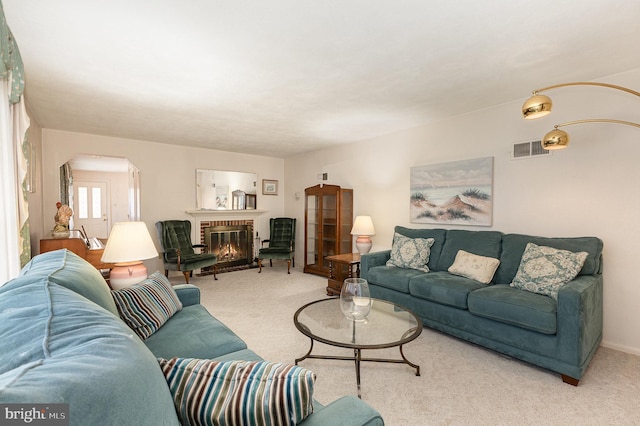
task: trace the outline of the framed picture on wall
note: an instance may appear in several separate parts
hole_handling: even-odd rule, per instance
[[[265,195],[277,195],[278,193],[278,182],[277,180],[273,180],[263,179],[262,182],[262,194]]]
[[[412,167],[410,181],[410,223],[491,226],[493,206],[493,157],[482,158]]]

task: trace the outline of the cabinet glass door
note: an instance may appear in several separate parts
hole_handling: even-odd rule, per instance
[[[338,233],[337,200],[337,193],[331,193],[322,195],[322,257],[323,261],[322,266],[328,268],[330,263],[324,258],[336,254],[336,246]]]
[[[353,190],[343,190],[341,193],[341,198],[340,202],[341,206],[340,211],[340,243],[339,254],[348,253],[352,253],[352,235],[350,234],[353,224]]]
[[[319,217],[318,219],[319,209],[318,203],[319,201],[319,197],[312,195],[307,195],[306,198],[306,250],[307,250],[306,257],[306,265],[313,265],[318,263],[318,258],[320,240],[318,237],[319,227],[318,229]]]

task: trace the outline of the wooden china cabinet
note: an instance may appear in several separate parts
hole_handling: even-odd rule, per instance
[[[342,188],[336,185],[319,185],[305,189],[305,257],[304,272],[329,277],[329,262],[325,257],[352,252],[352,237],[350,233],[353,223],[353,190]]]

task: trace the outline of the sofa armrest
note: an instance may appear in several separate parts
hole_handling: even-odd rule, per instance
[[[180,284],[172,286],[174,289],[183,306],[195,305],[200,303],[200,289],[194,285],[188,284]]]
[[[576,278],[559,289],[558,296],[557,314],[558,318],[558,336],[560,340],[560,359],[574,365],[582,365],[589,360],[602,338],[603,320],[603,280],[602,275],[583,275]]]
[[[338,399],[316,411],[299,424],[302,426],[324,426],[328,425],[337,426],[383,426],[384,422],[379,413],[366,403],[354,396],[350,395]]]
[[[372,253],[368,253],[361,256],[360,267],[360,276],[367,280],[368,270],[376,266],[384,266],[390,258],[391,254],[391,250],[381,251]]]

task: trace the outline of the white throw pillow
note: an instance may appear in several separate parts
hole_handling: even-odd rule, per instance
[[[461,276],[475,280],[485,284],[490,283],[500,262],[498,259],[494,258],[477,255],[462,250],[458,250],[453,264],[449,267],[448,272],[452,274]]]
[[[429,272],[428,263],[430,255],[430,248],[436,240],[432,238],[425,239],[421,238],[411,238],[395,232],[391,254],[391,256],[385,265],[420,270],[425,272]]]

